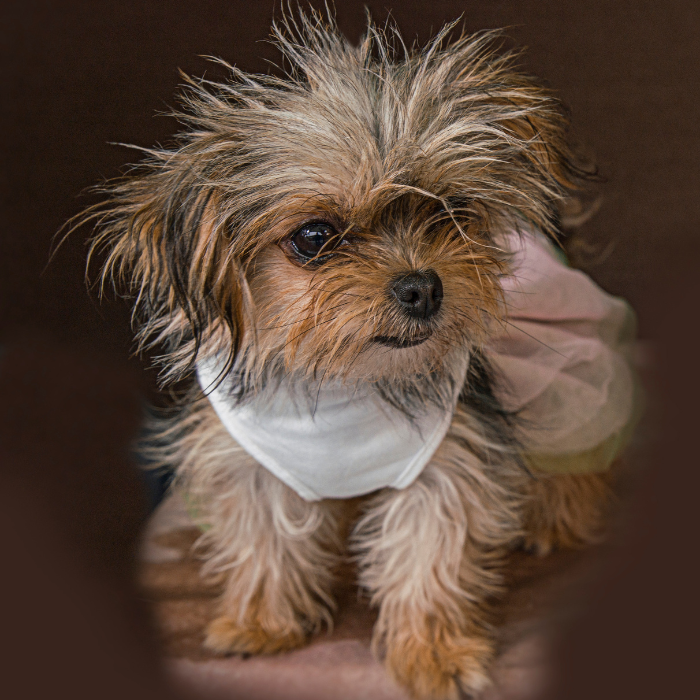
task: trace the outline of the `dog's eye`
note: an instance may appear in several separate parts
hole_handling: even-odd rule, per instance
[[[340,242],[338,234],[332,226],[324,222],[306,224],[303,226],[292,235],[291,240],[294,250],[300,257],[306,260],[310,260],[320,255],[322,256],[331,252]]]

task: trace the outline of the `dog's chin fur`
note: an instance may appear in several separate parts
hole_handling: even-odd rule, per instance
[[[391,674],[417,698],[450,698],[485,687],[494,646],[485,603],[501,590],[500,562],[512,547],[523,542],[540,551],[587,542],[597,536],[607,488],[602,477],[531,477],[518,451],[516,418],[499,407],[483,345],[503,316],[500,277],[508,272],[509,257],[495,243],[500,233],[529,226],[556,235],[558,204],[587,177],[568,146],[566,117],[555,98],[493,47],[493,33],[448,40],[449,27],[423,51],[408,52],[398,38],[371,25],[359,47],[348,45],[330,21],[314,14],[285,22],[273,32],[291,70],[287,77],[249,76],[232,67],[226,83],[189,80],[181,118],[187,127],[172,150],[151,150],[141,167],[107,188],[108,199],[83,217],[98,224],[91,254],[106,254],[101,281],[116,280],[134,294],[139,346],[159,348],[164,382],[186,378],[199,359],[216,356],[239,376],[240,401],[279,380],[314,386],[324,382],[371,383],[386,401],[407,413],[425,402],[444,403],[455,352],[470,353],[469,371],[449,433],[422,474],[404,490],[382,489],[355,502],[307,502],[254,461],[231,438],[196,385],[175,415],[158,421],[144,451],[156,465],[171,465],[210,527],[202,538],[207,556],[205,570],[225,574],[227,582],[219,617],[211,624],[205,645],[220,653],[268,653],[294,648],[333,619],[332,583],[338,558],[348,552],[359,562],[359,582],[379,611],[372,646]],[[438,276],[443,293],[437,313],[411,316],[399,304],[391,286],[408,273]],[[316,259],[304,259],[294,237],[308,223],[321,222],[336,236]]]

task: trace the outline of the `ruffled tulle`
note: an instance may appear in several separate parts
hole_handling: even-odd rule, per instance
[[[567,266],[556,248],[541,233],[525,232],[506,236],[500,243],[512,253],[511,274],[502,279],[507,311],[502,331],[488,345],[486,350],[496,371],[497,393],[504,407],[519,416],[520,438],[532,467],[547,471],[578,473],[605,470],[625,445],[639,412],[639,387],[631,362],[631,352],[635,335],[635,314],[626,302],[603,291],[586,275]]]

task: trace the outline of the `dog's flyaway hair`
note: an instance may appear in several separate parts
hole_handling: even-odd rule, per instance
[[[541,551],[596,540],[609,491],[605,474],[536,474],[524,421],[500,382],[510,366],[533,376],[535,389],[551,380],[548,363],[530,363],[528,328],[505,340],[516,310],[540,328],[556,318],[543,297],[565,296],[553,266],[569,280],[582,277],[556,259],[542,233],[557,237],[559,205],[589,176],[568,144],[568,118],[555,96],[518,70],[515,54],[501,51],[498,32],[456,36],[450,24],[424,48],[406,48],[396,28],[380,29],[370,23],[358,47],[346,42],[332,21],[315,12],[284,17],[272,30],[286,74],[249,75],[221,61],[229,76],[222,82],[186,78],[179,118],[183,129],[172,147],[146,150],[143,163],[101,190],[106,201],[87,210],[78,222],[96,224],[89,255],[101,258],[100,288],[112,283],[133,296],[139,348],[159,348],[163,382],[180,379],[196,368],[175,412],[154,421],[140,453],[156,467],[169,467],[209,528],[202,536],[209,571],[225,584],[217,617],[208,627],[204,646],[218,653],[268,653],[292,649],[333,621],[333,584],[340,556],[355,559],[360,585],[379,610],[371,645],[393,677],[420,700],[456,700],[460,692],[477,693],[486,685],[496,642],[489,624],[489,600],[503,589],[502,561],[520,543]],[[586,344],[590,327],[561,299],[563,335],[583,325]],[[591,285],[592,300],[624,317],[620,307]],[[551,403],[561,405],[560,384],[552,384]],[[540,266],[526,279],[529,260]],[[499,341],[514,351],[498,355]],[[545,418],[536,427],[551,435]]]
[[[100,285],[112,280],[135,297],[134,315],[140,347],[160,347],[164,381],[175,380],[191,369],[200,351],[229,353],[229,368],[245,346],[256,344],[255,357],[289,369],[300,345],[320,322],[328,324],[327,342],[306,358],[306,372],[324,373],[333,357],[337,366],[348,363],[358,350],[360,333],[351,343],[340,329],[349,317],[331,312],[349,298],[348,284],[333,283],[330,265],[318,279],[316,293],[288,329],[281,358],[280,343],[267,345],[258,327],[247,276],[261,250],[278,241],[309,214],[337,221],[340,236],[379,225],[393,206],[425,211],[424,225],[454,229],[462,242],[445,237],[445,244],[470,274],[480,295],[495,302],[485,313],[494,312],[498,292],[485,276],[499,273],[500,255],[491,237],[500,227],[527,222],[551,234],[556,233],[558,201],[586,178],[567,144],[567,119],[557,100],[532,79],[514,69],[514,54],[495,52],[496,32],[451,38],[455,25],[449,25],[423,50],[408,51],[395,28],[390,35],[370,23],[359,47],[346,42],[331,19],[301,14],[297,20],[287,16],[272,31],[288,69],[286,76],[249,75],[225,63],[230,75],[225,83],[187,78],[182,111],[177,114],[185,129],[172,149],[145,149],[146,159],[122,179],[106,185],[107,201],[88,210],[81,220],[98,224],[90,255],[105,254]],[[278,308],[268,327],[289,320],[289,309]],[[369,318],[376,310],[377,298],[369,298],[363,311]],[[474,308],[473,329],[484,325],[483,313]],[[348,252],[333,264],[339,269],[353,255]],[[363,327],[364,337],[379,332],[382,320],[377,328]]]

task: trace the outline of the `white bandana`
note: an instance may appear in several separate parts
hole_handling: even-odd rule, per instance
[[[484,349],[502,379],[496,393],[506,409],[516,411],[524,418],[522,440],[534,466],[549,471],[586,471],[606,469],[618,451],[634,412],[635,383],[626,352],[633,337],[634,320],[630,307],[622,300],[606,294],[584,274],[566,266],[542,234],[507,235],[502,245],[513,251],[512,274],[502,280],[509,320],[502,333]],[[199,382],[229,434],[254,458],[306,500],[354,497],[385,487],[406,488],[420,475],[447,433],[468,366],[468,352],[455,352],[456,381],[451,412],[431,407],[411,421],[367,389],[362,393],[343,387],[324,387],[313,401],[296,398],[283,382],[272,396],[254,397],[238,407],[230,398],[232,389],[230,376],[220,381],[221,366],[212,358],[196,363]]]
[[[197,366],[198,379],[223,424],[235,440],[254,458],[306,500],[354,497],[385,487],[403,488],[411,484],[429,461],[447,433],[468,366],[468,354],[463,352],[458,360],[452,410],[444,410],[433,405],[412,420],[368,390],[363,394],[344,387],[324,387],[313,400],[293,395],[289,387],[282,383],[272,396],[255,397],[241,406],[234,406],[229,398],[232,387],[227,377],[217,385],[220,371],[215,362],[200,362]]]

